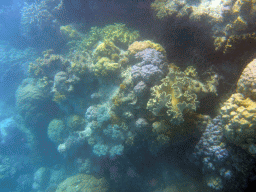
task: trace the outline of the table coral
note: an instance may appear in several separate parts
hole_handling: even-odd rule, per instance
[[[67,178],[66,180],[59,184],[58,188],[57,188],[56,192],[75,192],[73,191],[80,192],[93,192],[97,191],[104,192],[108,190],[108,184],[105,178],[102,178],[98,179],[93,176],[84,174],[77,174],[77,175]]]
[[[256,98],[256,59],[255,59],[249,63],[244,70],[241,75],[237,83],[237,91],[238,93],[242,93],[245,97],[248,97],[254,100],[255,102]]]
[[[256,154],[252,152],[255,150],[249,150],[254,147],[255,147],[256,139],[255,141],[256,135],[256,102],[250,99],[251,98],[246,98],[240,93],[235,93],[224,103],[221,109],[221,114],[223,119],[225,123],[224,130],[224,134],[228,141],[233,143],[241,147],[246,150],[253,155],[256,155]]]

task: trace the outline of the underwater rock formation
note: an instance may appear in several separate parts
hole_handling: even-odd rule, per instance
[[[251,0],[229,0],[225,1],[217,0],[208,0],[196,1],[186,0],[182,1],[176,0],[156,0],[151,4],[151,8],[154,10],[156,17],[159,19],[168,18],[175,18],[176,20],[188,18],[189,22],[193,23],[197,23],[206,27],[211,27],[210,34],[214,40],[214,46],[216,50],[222,50],[232,35],[244,34],[252,31],[251,30],[250,27],[254,25],[254,21],[256,17],[255,5],[256,5],[255,1]]]

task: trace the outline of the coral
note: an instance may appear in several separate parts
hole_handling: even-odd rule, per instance
[[[32,188],[35,190],[41,190],[45,189],[45,188],[47,185],[50,178],[50,170],[48,168],[42,167],[38,169],[34,174],[34,182]]]
[[[256,102],[250,99],[251,98],[246,98],[240,93],[235,93],[224,103],[221,109],[221,114],[223,119],[225,123],[224,130],[224,134],[228,141],[233,143],[239,146],[248,151],[251,155],[255,156],[256,154],[250,152],[253,152],[253,150],[248,150],[251,149],[254,145],[255,147],[256,129],[255,125],[256,123],[256,112],[255,110],[256,106]]]
[[[200,25],[208,26],[212,29],[208,32],[213,35],[214,43],[215,50],[220,50],[223,45],[225,44],[226,40],[232,38],[231,36],[239,35],[251,32],[251,27],[248,26],[254,26],[254,21],[256,17],[256,2],[253,0],[229,0],[225,1],[217,0],[210,0],[192,1],[186,0],[182,1],[174,0],[155,0],[151,5],[151,7],[155,13],[156,17],[160,19],[171,17],[173,21],[174,20],[178,21],[183,20],[193,25],[193,27],[196,22]],[[228,47],[224,48],[228,50]],[[176,27],[175,25],[172,27]],[[239,48],[239,46],[235,48]]]
[[[161,80],[163,84],[154,86],[151,90],[151,97],[147,103],[147,107],[155,116],[159,116],[167,114],[170,120],[173,124],[179,124],[184,121],[183,114],[189,111],[195,111],[199,102],[196,100],[205,96],[206,94],[211,92],[210,86],[199,81],[198,77],[196,77],[185,71],[187,70],[191,70],[191,66],[183,72],[175,71],[171,68],[168,74],[165,78]]]
[[[138,83],[137,84],[134,88],[135,89],[133,89],[136,96],[140,98],[143,98],[147,93],[149,90],[149,89],[146,84],[142,81],[141,81]]]
[[[72,132],[76,131],[80,131],[83,130],[85,123],[85,119],[82,117],[78,115],[70,115],[67,119],[67,123],[66,121],[68,131],[72,133]]]
[[[62,56],[53,54],[53,50],[48,50],[43,52],[43,58],[39,58],[34,62],[36,63],[30,63],[29,66],[29,73],[30,73],[32,77],[40,78],[47,77],[52,80],[57,72],[62,71],[66,71],[67,67],[70,66],[70,62],[63,58]]]
[[[60,29],[61,34],[69,41],[76,40],[80,40],[82,37],[80,33],[71,25],[64,25],[66,26],[61,26]]]
[[[227,152],[226,146],[224,142],[223,133],[222,131],[224,126],[223,121],[220,116],[217,116],[217,117],[207,124],[206,128],[200,140],[197,144],[195,148],[195,155],[199,158],[203,158],[203,163],[206,168],[206,170],[210,169],[211,172],[213,168],[213,165],[218,166],[220,166],[226,159],[229,155],[228,150]]]
[[[245,68],[242,73],[237,83],[237,87],[236,91],[239,93],[243,94],[246,97],[248,97],[255,101],[256,101],[256,59],[255,59],[249,63]]]
[[[49,10],[47,10],[47,8],[43,2],[39,3],[33,3],[29,5],[29,4],[25,2],[24,5],[24,6],[21,11],[21,23],[23,31],[23,34],[27,36],[27,37],[35,35],[32,33],[36,31],[39,32],[43,30],[47,27],[50,27],[56,29],[59,25],[55,18]]]
[[[49,139],[57,145],[58,145],[64,142],[64,139],[68,137],[68,130],[67,130],[65,125],[63,121],[62,120],[54,119],[49,123],[48,127],[47,132]]]
[[[41,117],[40,116],[42,115],[46,117],[53,113],[51,112],[52,108],[48,105],[52,105],[50,101],[50,87],[43,84],[41,82],[34,79],[25,79],[19,87],[16,92],[16,106],[19,112],[28,124],[35,125],[38,120],[40,120],[39,117],[41,118],[41,120],[45,119]]]
[[[103,28],[101,32],[101,36],[102,36],[104,40],[109,40],[113,42],[114,42],[114,44],[126,49],[130,44],[137,40],[140,36],[138,31],[133,31],[129,29],[124,25],[126,24],[116,23],[113,25],[108,25]]]
[[[116,73],[120,67],[119,64],[112,61],[108,58],[107,57],[103,57],[93,66],[93,70],[96,76],[111,76],[112,78],[113,73]]]
[[[240,55],[241,49],[239,48],[243,47],[243,51],[244,50],[249,49],[255,45],[256,45],[256,35],[253,31],[253,33],[249,33],[238,35],[233,35],[229,36],[229,37],[223,45],[223,52],[224,54],[231,53],[229,54],[239,53]],[[247,48],[244,49],[244,47],[245,47]],[[248,46],[249,45],[251,46]]]
[[[209,187],[214,189],[217,190],[221,190],[223,188],[223,184],[221,178],[217,176],[213,175],[209,176],[208,175],[205,179],[206,183]]]
[[[101,144],[97,144],[93,146],[93,153],[97,155],[98,156],[104,156],[108,153],[109,147],[106,145]]]
[[[138,31],[133,31],[125,26],[125,24],[117,23],[113,24],[115,25],[106,25],[106,26],[102,28],[96,27],[92,27],[90,31],[87,36],[83,40],[79,46],[80,50],[84,50],[84,48],[90,49],[97,44],[98,41],[110,41],[114,43],[117,46],[123,49],[127,49],[128,46],[133,42],[137,40],[140,36]]]
[[[128,49],[130,55],[134,55],[139,52],[144,50],[145,49],[149,48],[154,49],[159,52],[161,52],[164,56],[166,53],[165,49],[161,46],[161,45],[148,40],[146,41],[136,41],[129,46]]]
[[[72,176],[68,178],[60,184],[59,185],[56,191],[57,192],[74,192],[72,191],[81,192],[85,192],[83,191],[91,192],[98,191],[102,192],[106,192],[108,189],[108,184],[105,178],[102,178],[98,179],[93,176],[84,174],[78,174],[74,176]]]
[[[145,83],[153,85],[153,84],[157,84],[158,81],[163,78],[167,71],[168,65],[166,61],[166,58],[159,52],[154,49],[148,48],[146,48],[146,49],[135,54],[135,58],[140,61],[140,62],[135,65],[132,66],[131,73],[132,78],[134,82],[144,81]]]
[[[116,55],[115,57],[116,53],[118,58],[118,54],[120,53],[120,49],[117,47],[115,45],[112,41],[106,40],[104,42],[99,44],[96,48],[93,55],[96,59],[97,61],[101,59],[100,58],[104,57],[108,57],[108,58],[116,61],[119,59],[115,59]]]

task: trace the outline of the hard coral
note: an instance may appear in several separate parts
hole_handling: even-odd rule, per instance
[[[255,148],[256,129],[256,102],[250,99],[251,98],[245,98],[241,93],[238,93],[231,95],[231,97],[226,101],[221,109],[221,113],[223,120],[224,118],[225,125],[224,130],[224,134],[228,141],[229,141],[243,148],[253,155],[254,156],[256,155],[254,150],[251,149]]]
[[[237,91],[238,93],[242,93],[245,97],[248,97],[256,101],[256,59],[255,59],[249,63],[244,70],[241,75],[237,83]]]
[[[57,188],[56,192],[74,192],[72,191],[81,192],[96,192],[94,191],[106,192],[108,189],[108,184],[105,178],[98,179],[93,176],[84,174],[77,174],[77,175],[67,178],[66,180],[59,184],[58,188]]]
[[[142,51],[147,48],[155,49],[156,51],[161,52],[164,56],[166,53],[166,52],[164,48],[159,44],[155,43],[151,41],[147,40],[148,41],[136,41],[129,46],[128,49],[130,55],[134,55],[139,52]]]

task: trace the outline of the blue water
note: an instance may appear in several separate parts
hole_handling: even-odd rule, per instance
[[[240,147],[228,142],[222,132],[218,108],[235,90],[235,85],[246,64],[231,64],[241,57],[254,58],[250,51],[231,52],[230,56],[214,50],[211,27],[188,19],[174,16],[158,20],[150,7],[154,0],[131,0],[127,1],[117,0],[44,0],[1,0],[0,5],[0,192],[82,191],[129,191],[144,192],[159,191],[247,191],[251,187],[255,187],[254,181],[256,180],[255,158]],[[161,80],[168,76],[168,72],[175,69],[174,65],[182,72],[190,65],[196,69],[199,77],[203,79],[214,75],[217,80],[216,91],[208,91],[204,97],[197,97],[196,110],[185,109],[181,115],[183,120],[167,115],[167,106],[159,101],[158,105],[163,107],[156,111],[147,106],[152,98],[152,87],[161,85]],[[131,45],[135,41],[143,41],[150,40],[162,46],[166,51],[154,46],[143,48],[138,45],[133,48],[142,50],[133,55]],[[96,188],[82,187],[89,184],[89,176],[93,181],[101,179],[105,181]],[[73,186],[72,182],[67,184],[71,189],[60,190],[65,179],[80,180]],[[120,31],[126,30],[130,33],[137,31],[133,37],[113,32],[117,25]],[[178,91],[185,91],[190,85],[181,85]],[[215,154],[208,158],[206,152],[210,148]],[[229,4],[223,8],[223,13],[229,10]],[[66,34],[63,26],[72,31]],[[76,179],[78,175],[85,179]],[[98,28],[93,33],[93,26]],[[202,142],[203,138],[211,140]],[[141,36],[136,36],[138,31]],[[254,25],[250,31],[254,31]]]

